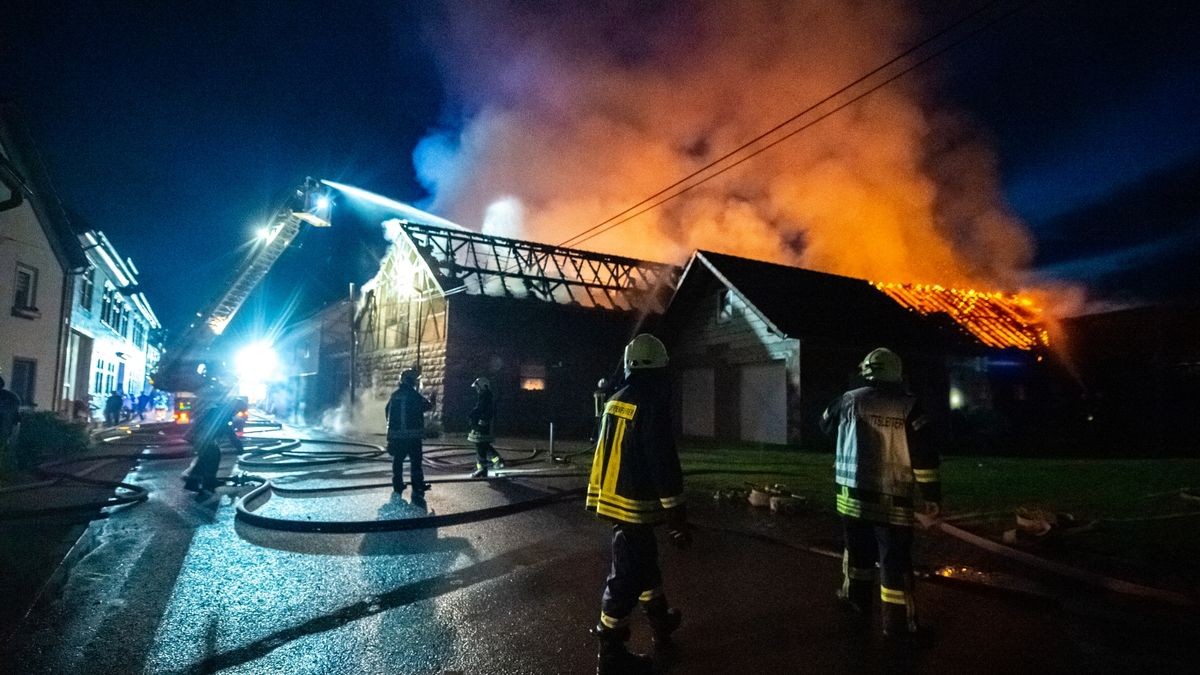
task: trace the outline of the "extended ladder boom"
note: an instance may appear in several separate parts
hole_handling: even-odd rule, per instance
[[[309,178],[274,216],[269,226],[260,232],[260,241],[237,268],[221,294],[208,305],[168,351],[154,378],[155,387],[169,391],[194,390],[199,379],[195,368],[216,336],[221,334],[254,290],[269,272],[286,249],[293,243],[305,224],[320,227],[328,227],[329,204],[318,181]]]

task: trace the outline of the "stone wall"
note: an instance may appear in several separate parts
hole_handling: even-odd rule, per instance
[[[418,360],[418,348],[414,346],[358,354],[356,379],[359,384],[359,397],[384,402],[396,388],[402,371],[410,367],[419,367],[421,371],[421,389],[424,394],[435,396],[436,406],[429,420],[440,427],[442,412],[442,402],[445,398],[446,342],[420,345]]]

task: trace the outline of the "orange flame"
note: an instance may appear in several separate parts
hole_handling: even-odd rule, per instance
[[[1050,338],[1041,316],[1043,311],[1031,298],[1015,294],[943,287],[939,285],[872,282],[877,288],[902,305],[926,315],[937,313],[945,314],[985,345],[998,348],[1014,348],[1029,350],[1050,347]]]

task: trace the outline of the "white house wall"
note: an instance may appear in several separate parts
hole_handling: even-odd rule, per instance
[[[11,385],[14,358],[30,359],[36,362],[34,398],[24,403],[36,405],[39,409],[52,410],[57,407],[55,384],[59,361],[59,332],[63,319],[62,304],[63,270],[30,204],[27,200],[15,208],[0,212],[0,372]],[[18,263],[37,270],[35,301],[38,312],[35,317],[15,316],[13,310]]]
[[[682,316],[675,319],[678,330],[671,354],[672,364],[681,371],[698,368],[710,368],[714,371],[716,408],[713,435],[734,440],[779,443],[798,443],[800,425],[796,410],[800,393],[799,340],[777,334],[766,321],[736,293],[730,291],[727,318],[721,315],[721,295],[728,290],[695,260],[693,268],[683,283],[704,286]],[[769,414],[784,417],[763,425],[755,415],[742,414],[742,389],[762,379],[762,369],[776,364],[784,379],[783,386],[771,386],[771,392],[783,392],[784,399],[772,406]],[[700,401],[682,400],[684,410],[705,403]],[[679,312],[682,308],[673,305],[669,313]],[[681,391],[681,396],[688,397],[687,391]],[[743,425],[757,425],[743,430]]]

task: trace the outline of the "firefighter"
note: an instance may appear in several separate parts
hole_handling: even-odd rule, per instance
[[[686,549],[691,541],[684,503],[682,475],[669,414],[669,389],[666,371],[668,356],[664,345],[651,334],[639,334],[624,348],[625,383],[606,402],[590,475],[586,506],[600,517],[613,522],[611,549],[612,562],[602,599],[600,621],[593,631],[599,641],[598,673],[649,673],[652,661],[646,656],[630,653],[624,646],[630,635],[629,620],[634,609],[640,603],[650,623],[656,646],[669,646],[671,633],[680,625],[681,613],[669,606],[663,591],[654,526],[665,522],[670,543]]]
[[[424,414],[433,408],[433,402],[418,392],[419,370],[410,367],[401,373],[398,387],[391,395],[385,409],[385,416],[387,423],[387,452],[392,456],[393,472],[392,480],[393,490],[398,493],[403,492],[406,486],[403,473],[403,464],[406,457],[410,463],[410,476],[412,483],[412,500],[419,502],[424,499],[424,493],[431,486],[424,481],[422,461],[422,444],[424,433]]]
[[[197,493],[196,498],[202,500],[212,495],[221,481],[217,478],[221,454],[220,444],[224,441],[230,443],[239,454],[245,450],[232,425],[236,410],[236,402],[229,387],[222,384],[219,380],[214,379],[207,382],[198,398],[190,428],[185,436],[198,455],[184,475],[185,489]]]
[[[911,555],[915,506],[922,507],[921,520],[936,518],[940,510],[939,457],[926,438],[928,420],[902,382],[902,359],[886,348],[872,350],[858,366],[865,385],[846,392],[823,412],[822,425],[827,433],[837,433],[836,460],[837,507],[844,524],[843,583],[837,594],[849,611],[864,619],[873,596],[876,561],[879,566],[884,636],[906,639],[917,633]]]
[[[504,461],[492,445],[495,413],[493,393],[488,379],[480,376],[470,386],[476,394],[476,403],[468,415],[470,426],[467,440],[475,445],[477,458],[475,471],[470,475],[474,478],[487,477],[490,469],[497,470],[505,468]]]

